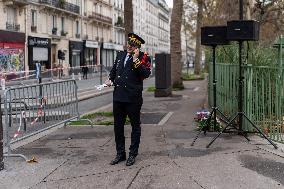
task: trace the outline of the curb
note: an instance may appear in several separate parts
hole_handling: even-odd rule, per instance
[[[82,95],[81,97],[80,92],[78,92],[78,101],[81,101],[89,99],[95,97],[100,96],[113,92],[114,89],[113,88],[111,89],[107,89],[103,91],[93,93],[93,94]],[[90,94],[93,90],[88,91],[90,92]],[[83,91],[86,92],[87,92],[87,91]]]

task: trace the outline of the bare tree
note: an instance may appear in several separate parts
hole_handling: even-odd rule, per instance
[[[125,35],[125,39],[127,43],[128,37],[128,33],[133,32],[133,7],[132,0],[124,0],[124,19]]]
[[[178,87],[183,85],[182,83],[181,74],[182,66],[181,59],[182,55],[181,48],[181,30],[182,22],[183,4],[183,0],[174,0],[173,2],[173,6],[171,18],[170,29],[170,44],[171,62],[171,66],[172,86],[174,87]]]

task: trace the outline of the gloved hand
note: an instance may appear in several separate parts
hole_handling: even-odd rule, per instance
[[[112,81],[109,79],[107,79],[104,84],[109,87],[113,85]]]

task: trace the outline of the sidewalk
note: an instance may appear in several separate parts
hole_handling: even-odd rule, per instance
[[[0,189],[6,189],[20,188],[43,189],[65,188],[70,189],[117,188],[121,189],[136,188],[166,188],[173,189],[177,188],[196,189],[227,189],[242,188],[246,189],[255,188],[272,189],[284,188],[284,154],[279,150],[275,150],[263,140],[256,137],[249,137],[253,140],[249,144],[244,138],[236,135],[222,134],[209,149],[205,147],[216,133],[208,133],[207,136],[201,135],[194,147],[190,146],[193,139],[196,134],[194,118],[196,111],[200,110],[206,101],[206,81],[184,82],[186,88],[182,91],[174,92],[173,97],[161,98],[154,98],[153,93],[145,92],[142,112],[155,114],[164,112],[167,116],[157,124],[143,124],[140,150],[135,165],[127,168],[123,162],[114,166],[109,165],[115,154],[115,144],[112,126],[80,127],[69,127],[59,129],[45,137],[19,148],[14,152],[23,154],[29,157],[36,156],[38,163],[28,164],[21,159],[9,158],[5,160],[5,170],[0,172]],[[129,147],[131,127],[126,125],[126,146]]]

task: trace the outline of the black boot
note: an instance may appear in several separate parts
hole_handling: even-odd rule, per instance
[[[130,155],[126,162],[126,166],[130,166],[134,164],[135,162],[135,156],[131,155]]]
[[[110,163],[110,165],[114,165],[119,163],[119,162],[127,160],[126,159],[126,155],[124,154],[122,155],[117,155],[114,160],[113,159]]]

